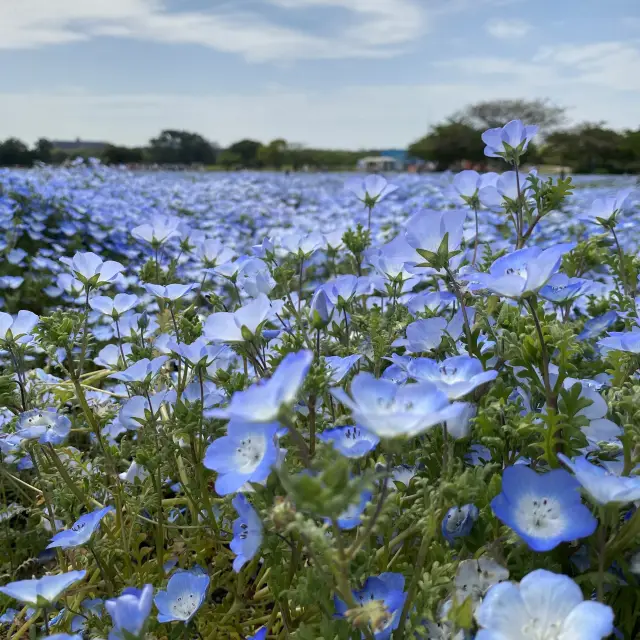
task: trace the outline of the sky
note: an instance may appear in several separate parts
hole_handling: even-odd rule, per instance
[[[566,108],[569,122],[604,121],[614,128],[640,128],[640,0],[318,0],[0,0],[0,139],[14,135],[32,144],[37,138],[101,140],[139,146],[166,128],[193,130],[224,146],[247,136],[263,142],[282,137],[290,142],[324,148],[402,148],[426,134],[430,127],[470,103],[494,98],[546,98]]]

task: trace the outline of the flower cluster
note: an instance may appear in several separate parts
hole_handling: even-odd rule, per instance
[[[0,461],[2,554],[0,637],[143,639],[148,638],[300,638],[559,640],[640,637],[637,598],[640,534],[640,332],[637,259],[640,194],[622,177],[618,183],[546,178],[523,164],[538,127],[517,120],[484,133],[485,155],[504,173],[349,177],[334,175],[237,174],[191,177],[133,173],[93,164],[0,173],[0,213],[5,223],[1,250],[11,257],[0,265]]]

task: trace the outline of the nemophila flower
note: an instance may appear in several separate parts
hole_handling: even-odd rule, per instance
[[[413,315],[427,311],[434,313],[438,313],[454,304],[456,299],[454,294],[448,292],[438,291],[433,291],[429,292],[422,292],[412,296],[407,305],[408,310]]]
[[[590,209],[578,218],[582,221],[597,224],[610,225],[619,213],[621,212],[628,197],[632,192],[634,188],[629,188],[618,191],[614,197],[612,196],[597,198],[593,201]]]
[[[520,191],[520,197],[527,201],[529,200],[532,190],[528,178],[536,175],[535,169],[530,174],[522,173],[516,175],[516,171],[508,171],[501,174],[494,180],[482,186],[478,194],[479,202],[486,207],[499,209],[509,205],[514,206],[518,199],[518,188]]]
[[[199,286],[195,283],[185,284],[178,284],[160,285],[148,283],[143,283],[143,286],[147,292],[156,297],[164,300],[173,301],[177,301],[186,295]]]
[[[153,586],[147,583],[139,593],[124,592],[117,598],[105,601],[104,605],[113,622],[113,628],[109,634],[108,640],[127,640],[131,637],[136,638],[141,638],[153,604]]]
[[[155,215],[150,222],[138,226],[131,230],[131,235],[136,239],[147,242],[153,246],[159,246],[165,243],[172,238],[179,237],[183,235],[181,228],[183,222],[178,218],[170,216]]]
[[[281,310],[284,304],[282,301],[271,302],[265,294],[260,294],[253,300],[233,313],[221,312],[210,315],[204,323],[203,330],[205,337],[213,341],[224,342],[242,342],[249,339],[258,333],[258,329],[265,322],[275,317]]]
[[[45,409],[35,409],[21,413],[18,422],[17,436],[23,439],[33,439],[38,441],[43,444],[50,444],[54,445],[61,444],[67,437],[71,429],[71,421],[66,416],[58,414],[56,408],[49,408]]]
[[[50,606],[55,603],[66,589],[85,578],[86,574],[86,570],[82,570],[52,575],[46,575],[39,579],[23,580],[12,582],[0,588],[0,592],[23,603],[32,605],[36,607]]]
[[[106,296],[95,296],[89,300],[89,304],[92,309],[110,317],[117,318],[128,311],[132,309],[138,304],[139,300],[137,296],[129,294],[118,294],[113,298]]]
[[[550,278],[545,286],[540,289],[539,293],[541,297],[553,303],[560,304],[574,300],[580,296],[588,294],[592,281],[581,278],[571,278],[562,273],[557,273]]]
[[[271,275],[267,264],[259,258],[251,258],[243,262],[237,273],[236,281],[239,287],[249,296],[254,298],[261,294],[268,295],[275,286],[276,282]]]
[[[12,316],[8,313],[0,312],[0,340],[3,340],[20,344],[26,344],[33,341],[33,337],[32,333],[40,320],[39,316],[29,311],[21,310],[16,316]]]
[[[257,631],[254,635],[247,638],[247,640],[266,640],[267,636],[267,627],[263,627]]]
[[[463,560],[458,566],[454,581],[456,602],[460,605],[470,596],[474,609],[484,596],[487,591],[494,585],[509,579],[509,571],[487,555],[483,555],[479,558]]]
[[[372,207],[384,198],[398,189],[398,187],[387,182],[385,178],[379,175],[367,175],[364,179],[357,177],[349,178],[345,183],[345,189],[353,193],[365,206]]]
[[[333,314],[334,307],[323,288],[318,288],[315,292],[312,298],[309,309],[309,313],[312,325],[316,329],[324,327],[328,324]]]
[[[212,239],[208,239],[195,244],[195,257],[200,260],[206,268],[214,268],[218,265],[226,263],[234,259],[237,254],[229,247],[218,240]]]
[[[535,551],[547,551],[554,548],[562,542],[568,542],[591,535],[597,527],[597,521],[586,506],[581,502],[580,485],[573,477],[564,470],[556,469],[544,474],[538,474],[525,465],[515,465],[504,470],[502,481],[502,492],[492,500],[491,505],[495,515],[506,525],[512,529]]]
[[[623,351],[636,354],[640,354],[640,329],[635,327],[629,332],[610,332],[608,336],[598,341],[598,346],[603,354],[609,351]]]
[[[108,513],[115,512],[115,510],[111,505],[82,516],[74,523],[70,529],[62,531],[54,535],[50,543],[46,548],[54,548],[58,547],[63,549],[74,548],[86,544],[90,539],[102,520]]]
[[[167,345],[170,350],[180,356],[189,363],[194,366],[198,366],[207,367],[227,348],[219,345],[215,346],[210,345],[206,339],[199,337],[190,344],[178,342],[174,340],[169,341]]]
[[[348,458],[360,458],[375,449],[379,442],[379,437],[363,428],[358,426],[345,426],[332,429],[327,429],[316,436],[321,442],[331,443],[338,452]]]
[[[445,318],[441,317],[434,317],[427,319],[421,319],[409,324],[406,328],[406,345],[412,353],[419,353],[433,350],[439,347],[447,327],[447,322]],[[397,340],[393,345],[401,346]]]
[[[469,356],[461,355],[448,358],[441,363],[427,358],[417,358],[408,365],[407,370],[410,376],[419,381],[431,382],[439,389],[445,392],[450,400],[454,400],[462,398],[478,387],[495,379],[499,373],[494,370],[484,371],[482,363],[479,359]]]
[[[460,403],[449,404],[446,394],[430,383],[422,383],[399,386],[388,380],[377,379],[367,371],[357,375],[352,381],[350,397],[342,388],[332,388],[331,393],[337,400],[350,409],[356,422],[382,438],[415,436],[438,424],[453,418],[465,407]]]
[[[251,505],[242,494],[237,494],[231,503],[238,513],[238,517],[233,523],[233,538],[230,544],[231,551],[236,554],[233,564],[233,568],[235,572],[239,572],[245,564],[254,558],[260,547],[262,542],[262,534],[263,530],[262,523],[258,515]]]
[[[449,543],[453,544],[455,539],[460,537],[464,537],[470,534],[473,525],[478,518],[479,512],[476,506],[472,504],[468,504],[461,507],[456,506],[449,509],[444,518],[441,525],[441,529],[443,536]]]
[[[228,407],[223,409],[212,409],[207,412],[207,417],[218,417],[243,420],[254,422],[269,422],[275,420],[283,409],[289,407],[293,404],[302,385],[313,360],[313,354],[309,351],[301,351],[296,353],[288,353],[283,359],[271,377],[264,382],[257,383],[245,390],[234,393]]]
[[[325,362],[328,368],[329,380],[332,384],[337,384],[341,382],[347,374],[358,362],[362,358],[362,354],[354,354],[346,357],[332,356],[325,357]]]
[[[112,282],[124,269],[123,265],[114,261],[105,261],[99,256],[92,252],[77,252],[72,259],[64,258],[60,259],[69,266],[72,273],[84,286],[95,287]]]
[[[126,366],[127,362],[122,362],[122,354],[118,345],[110,344],[100,350],[97,357],[92,360],[98,366],[109,369],[115,369],[122,365]],[[124,352],[125,358],[131,357],[132,347],[130,343],[124,343],[122,346],[122,352]]]
[[[46,636],[45,640],[83,640],[82,635],[80,634],[69,634],[64,632],[62,633],[58,633],[51,635]]]
[[[209,576],[199,571],[181,571],[176,573],[169,579],[166,590],[158,592],[153,600],[159,612],[157,617],[160,623],[175,621],[187,623],[192,619],[204,601],[210,580]]]
[[[341,513],[337,516],[336,521],[340,529],[345,530],[352,530],[361,524],[361,517],[372,498],[372,494],[371,491],[366,490],[361,493],[359,501],[351,504]]]
[[[584,325],[582,332],[578,335],[578,339],[582,340],[586,340],[594,338],[598,336],[612,325],[618,319],[618,314],[614,309],[600,316],[587,320]]]
[[[469,436],[471,431],[471,420],[476,416],[477,410],[476,404],[468,403],[463,403],[464,407],[457,415],[447,421],[447,431],[450,437],[456,440],[465,438]]]
[[[326,241],[323,235],[319,232],[304,233],[296,232],[292,232],[281,237],[280,242],[280,247],[287,252],[298,255],[309,256],[315,251],[324,247]]]
[[[276,444],[276,435],[281,426],[277,423],[251,423],[231,420],[227,426],[227,435],[217,439],[206,449],[203,463],[205,467],[218,473],[215,485],[216,492],[221,495],[225,495],[236,492],[247,482],[262,482],[269,476],[278,459],[278,448]]]
[[[558,454],[559,459],[575,474],[575,478],[596,502],[603,505],[614,503],[623,504],[640,500],[640,476],[622,476],[591,463],[584,457],[578,457],[572,461],[563,454]]]
[[[147,381],[158,373],[161,368],[169,359],[167,356],[160,356],[151,360],[145,358],[138,361],[123,371],[111,374],[109,377],[124,382],[137,382],[141,383]]]
[[[560,243],[545,250],[535,247],[525,248],[499,258],[491,265],[488,273],[473,272],[459,276],[461,280],[473,281],[475,289],[487,289],[501,296],[518,299],[528,295],[537,293],[559,269],[563,256],[574,248],[574,243]]]
[[[358,289],[359,280],[357,276],[349,274],[344,274],[328,282],[322,287],[328,297],[329,301],[334,305],[344,305],[350,302],[353,297],[357,293]]]
[[[132,396],[123,406],[118,415],[118,420],[127,430],[137,430],[144,423],[153,416],[157,416],[163,403],[173,403],[176,399],[176,392],[173,390],[158,392],[148,398],[143,396]]]
[[[143,482],[149,476],[149,472],[141,465],[138,464],[136,460],[133,460],[130,465],[128,470],[119,474],[119,478],[124,482],[131,484],[134,484],[136,480]]]
[[[463,239],[463,226],[467,216],[467,211],[463,210],[429,211],[420,211],[410,218],[405,227],[405,237],[408,244],[413,248],[433,252],[437,252],[446,233],[448,240],[448,251],[452,252],[458,249]]]
[[[408,372],[399,365],[392,365],[384,370],[381,377],[383,379],[391,381],[398,385],[403,384],[408,380]]]
[[[334,595],[334,604],[337,616],[362,624],[368,623],[373,632],[375,640],[390,640],[394,630],[399,626],[400,616],[406,597],[404,590],[404,575],[397,573],[388,572],[367,578],[361,590],[354,590],[352,593],[357,605],[356,610],[350,610],[346,603]]]
[[[608,636],[613,630],[613,612],[611,608],[598,602],[584,600],[581,589],[570,577],[553,573],[539,568],[525,576],[520,583],[503,582],[492,587],[475,613],[476,621],[481,628],[476,635],[476,640],[509,640],[516,637],[540,640],[599,640]]]
[[[534,125],[525,125],[519,120],[513,120],[502,127],[492,128],[484,132],[481,137],[486,146],[484,150],[485,155],[489,157],[500,157],[509,162],[517,161],[520,156],[526,151],[529,143],[538,132],[538,126]]]

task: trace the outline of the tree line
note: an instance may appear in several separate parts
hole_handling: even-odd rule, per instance
[[[250,139],[243,139],[224,149],[196,133],[179,130],[164,130],[144,147],[129,147],[109,144],[100,149],[75,147],[68,150],[56,147],[52,141],[40,138],[31,149],[18,138],[10,138],[0,143],[0,166],[32,166],[37,162],[49,164],[61,164],[79,157],[96,157],[106,164],[117,165],[205,166],[217,166],[226,170],[243,168],[254,169],[266,168],[280,170],[285,168],[299,170],[305,167],[330,170],[353,168],[361,156],[379,153],[375,150],[357,151],[308,148],[279,139],[266,144]]]
[[[408,155],[414,159],[432,163],[438,171],[469,165],[491,168],[491,161],[485,157],[481,133],[487,129],[500,126],[513,119],[540,125],[540,133],[529,149],[527,157],[532,164],[562,166],[576,173],[640,173],[640,129],[620,131],[609,128],[603,123],[588,123],[566,126],[566,110],[545,100],[493,100],[470,105],[430,129],[426,135],[409,146]],[[0,166],[31,166],[35,163],[59,164],[80,157],[97,157],[107,164],[117,165],[208,166],[229,170],[243,168],[253,169],[298,170],[305,168],[332,170],[353,169],[360,158],[367,155],[376,155],[381,152],[375,149],[358,151],[315,149],[277,139],[265,144],[255,140],[244,139],[224,148],[196,133],[179,130],[165,130],[143,147],[128,147],[108,144],[100,150],[75,148],[71,150],[58,149],[50,140],[41,139],[31,148],[14,137],[0,143]]]
[[[528,124],[540,125],[540,133],[529,147],[526,158],[533,164],[568,167],[575,173],[604,173],[609,174],[640,173],[640,129],[619,131],[609,128],[602,122],[577,124],[566,127],[566,110],[550,103],[546,100],[494,100],[471,105],[449,117],[445,122],[435,125],[426,135],[409,146],[409,155],[435,163],[437,170],[445,170],[464,162],[490,167],[491,162],[484,154],[484,145],[480,135],[487,129],[501,126],[512,119],[519,119]]]

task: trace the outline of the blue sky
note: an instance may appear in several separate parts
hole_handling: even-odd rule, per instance
[[[430,126],[471,102],[492,98],[547,97],[568,108],[570,121],[605,121],[617,128],[640,128],[640,1],[634,0],[281,0],[0,0],[0,139],[14,134],[30,142],[41,136],[59,139],[102,139],[125,144],[142,144],[165,127],[194,130],[223,145],[248,136],[265,142],[278,136],[305,145],[348,148],[403,147],[424,134]]]

